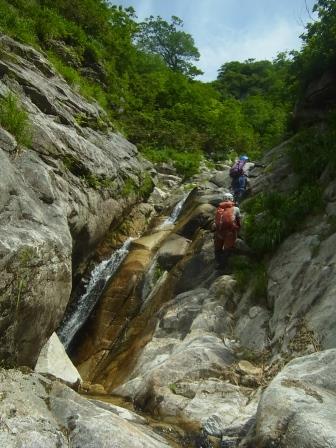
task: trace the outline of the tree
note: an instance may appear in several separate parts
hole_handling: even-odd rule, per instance
[[[183,21],[174,15],[170,24],[159,16],[151,16],[144,22],[140,23],[139,31],[136,38],[136,42],[140,50],[146,52],[160,55],[167,65],[173,70],[186,75],[191,78],[202,73],[197,67],[192,64],[192,61],[198,61],[200,56],[199,52],[195,45],[194,41],[191,35],[179,29],[183,27]]]
[[[336,4],[335,0],[318,0],[313,8],[313,12],[317,13],[318,19],[311,23],[307,24],[305,33],[301,37],[304,43],[302,51],[294,54],[294,72],[299,82],[302,91],[304,92],[310,82],[316,80],[324,73],[331,70],[336,71]]]

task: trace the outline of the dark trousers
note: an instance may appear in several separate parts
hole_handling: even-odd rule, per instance
[[[231,185],[233,192],[235,201],[238,203],[243,197],[246,191],[247,183],[247,177],[244,175],[240,176],[239,176],[232,179]]]

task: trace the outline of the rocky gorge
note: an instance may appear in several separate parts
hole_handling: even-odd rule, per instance
[[[0,96],[16,93],[29,115],[33,143],[29,148],[19,146],[13,136],[0,127],[1,177],[0,181],[1,327],[0,442],[5,447],[189,447],[336,447],[335,408],[336,319],[333,312],[334,303],[336,184],[331,173],[325,172],[321,181],[323,192],[323,211],[303,221],[300,229],[287,237],[266,263],[266,293],[255,289],[252,277],[239,284],[233,260],[222,270],[215,266],[211,226],[215,209],[229,185],[229,167],[222,163],[212,169],[205,167],[184,188],[176,173],[158,172],[138,154],[137,149],[113,129],[102,109],[84,99],[67,85],[41,53],[1,35]],[[74,370],[54,332],[59,331],[67,308],[85,288],[80,282],[94,266],[112,256],[130,236],[131,240],[125,256],[104,285],[92,312],[72,341],[69,353],[78,370]],[[286,142],[265,155],[263,162],[266,166],[251,182],[252,193],[275,190],[291,191],[297,189],[297,179],[290,166]],[[240,240],[235,253],[252,265],[254,256]],[[181,205],[173,220],[165,218],[179,201]]]

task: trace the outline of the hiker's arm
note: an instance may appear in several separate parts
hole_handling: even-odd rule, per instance
[[[252,165],[249,167],[249,171],[255,170],[253,169],[255,168],[265,168],[265,165],[258,162],[252,162],[250,163],[254,165]],[[256,174],[254,174],[254,175],[249,172],[247,172],[246,176],[249,178],[255,178],[259,176]]]
[[[258,168],[265,168],[266,166],[266,165],[259,162],[251,162],[255,165],[252,167],[251,168],[251,169]]]

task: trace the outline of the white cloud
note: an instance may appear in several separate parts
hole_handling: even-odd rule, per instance
[[[212,80],[216,78],[218,69],[223,63],[234,60],[243,61],[250,58],[254,58],[258,60],[265,59],[272,60],[281,51],[291,50],[299,47],[300,43],[299,36],[303,29],[298,25],[296,27],[285,21],[278,21],[273,27],[250,31],[238,31],[229,30],[223,38],[223,33],[219,36],[212,36],[210,41],[199,45],[199,49],[201,54],[201,58],[198,65],[205,73],[202,78],[204,80]]]

